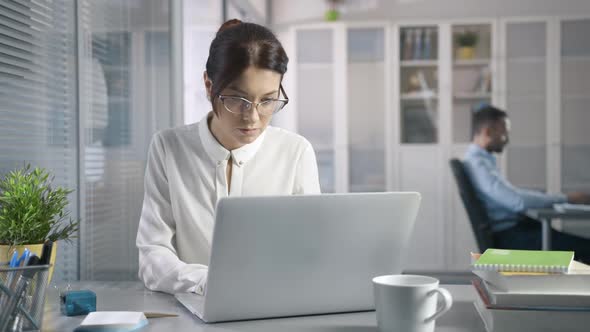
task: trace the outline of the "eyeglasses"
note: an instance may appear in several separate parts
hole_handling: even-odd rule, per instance
[[[267,99],[260,101],[262,102],[255,103],[244,98],[236,96],[220,95],[218,97],[221,101],[227,111],[234,114],[242,114],[250,110],[253,104],[260,115],[268,116],[278,112],[289,102],[289,100],[281,84],[280,87],[280,92],[286,99]]]

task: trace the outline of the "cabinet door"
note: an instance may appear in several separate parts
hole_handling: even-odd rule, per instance
[[[424,26],[422,27],[401,27],[399,36],[400,44],[400,79],[399,83],[400,91],[400,140],[402,144],[433,144],[438,143],[439,110],[438,93],[438,27],[432,26]]]
[[[491,23],[474,23],[472,24],[452,24],[448,36],[451,82],[449,118],[450,130],[449,140],[450,146],[446,151],[447,158],[455,158],[462,159],[471,140],[472,129],[471,125],[473,113],[485,104],[492,104],[492,70],[493,55],[492,33],[493,29]],[[445,248],[448,253],[445,257],[447,270],[468,270],[470,262],[469,252],[478,251],[471,224],[466,213],[465,207],[459,195],[456,182],[447,159],[442,165],[442,175],[448,181],[444,191],[448,194],[442,197],[447,219],[444,232],[446,237]]]
[[[507,174],[510,181],[516,186],[544,191],[547,189],[547,94],[547,88],[546,51],[547,27],[545,22],[519,22],[506,24],[506,106],[511,122],[510,144],[507,150]]]
[[[334,30],[326,28],[319,29],[302,29],[296,31],[297,66],[297,121],[300,134],[307,138],[315,149],[319,169],[320,183],[322,192],[327,193],[335,191],[334,146],[334,128],[333,124],[334,110],[334,58],[333,54]]]
[[[456,144],[465,144],[471,141],[471,125],[472,113],[484,104],[492,104],[492,70],[491,66],[492,56],[491,24],[471,24],[469,25],[452,25],[452,76],[452,94],[453,100],[451,112],[452,124],[452,141]]]
[[[400,157],[401,163],[399,164],[400,184],[400,191],[415,191],[421,193],[422,197],[419,213],[416,219],[406,256],[405,271],[438,270],[445,270],[445,254],[443,250],[444,246],[445,222],[444,214],[441,213],[443,206],[442,201],[444,197],[441,190],[442,171],[447,164],[443,162],[441,150],[434,146],[403,146],[400,150]]]
[[[439,27],[434,25],[423,26],[404,26],[399,29],[399,74],[397,85],[399,92],[398,108],[400,113],[394,117],[393,128],[400,128],[396,131],[400,144],[395,151],[396,161],[394,173],[398,175],[396,189],[404,191],[418,191],[423,195],[420,210],[415,222],[414,228],[407,254],[405,271],[436,270],[444,268],[443,236],[444,218],[441,212],[441,177],[442,157],[439,136],[440,113],[439,106]]]
[[[386,186],[385,171],[385,110],[386,106],[385,77],[386,73],[385,62],[385,30],[382,26],[377,28],[347,28],[347,49],[348,61],[347,65],[348,131],[349,167],[349,191],[356,192],[384,191]]]
[[[590,109],[589,105],[590,99],[590,54],[590,19],[566,21],[561,23],[561,124],[562,146],[561,173],[562,191],[569,191],[588,190],[590,186],[590,137],[588,133],[590,122]]]

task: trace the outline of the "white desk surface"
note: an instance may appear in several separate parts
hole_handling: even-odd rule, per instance
[[[582,219],[590,219],[590,211],[578,210],[573,210],[559,211],[555,209],[551,208],[542,208],[540,209],[529,209],[525,211],[526,215],[534,219],[556,219],[569,220],[573,219],[577,220]]]
[[[310,316],[209,324],[204,323],[190,313],[170,295],[146,290],[140,282],[76,282],[71,284],[72,289],[89,289],[97,293],[97,309],[105,311],[136,311],[177,313],[180,317],[151,319],[148,326],[139,331],[153,331],[176,332],[188,331],[195,332],[207,331],[214,332],[249,331],[263,332],[267,331],[302,332],[378,332],[375,312],[367,312]],[[471,285],[442,285],[451,292],[454,298],[453,308],[436,322],[436,331],[441,332],[459,331],[480,332],[486,332],[473,304],[476,294]],[[48,289],[42,331],[53,332],[71,331],[80,324],[85,316],[69,317],[60,315],[58,294],[55,289]]]

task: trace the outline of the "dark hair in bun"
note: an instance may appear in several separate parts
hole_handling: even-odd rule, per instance
[[[242,21],[238,19],[230,19],[222,24],[218,30],[216,36],[217,36],[222,32],[227,29],[233,26],[235,26],[242,23]]]
[[[237,19],[231,19],[222,24],[211,44],[205,70],[212,83],[211,100],[213,104],[215,99],[231,82],[238,78],[250,65],[258,68],[272,70],[282,75],[286,73],[289,60],[281,44],[273,33],[267,28],[258,24],[243,22]]]

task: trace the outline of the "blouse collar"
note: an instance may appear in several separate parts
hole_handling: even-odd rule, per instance
[[[208,123],[208,119],[214,115],[210,111],[199,123],[199,132],[200,138],[207,153],[212,160],[217,163],[229,159],[230,154],[234,163],[240,166],[244,165],[254,156],[261,146],[266,134],[266,129],[258,136],[254,142],[245,145],[239,148],[230,151],[221,145],[213,135],[210,130]]]

